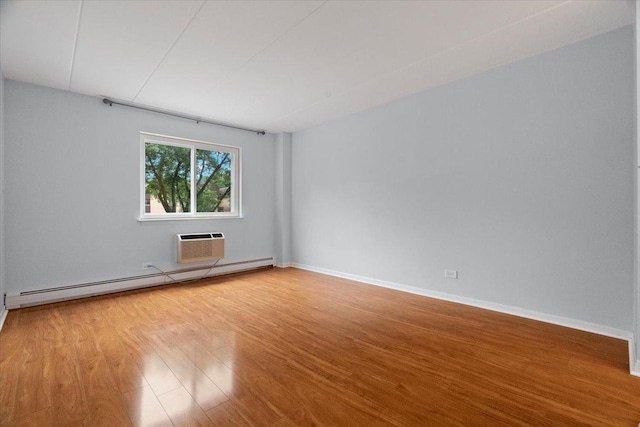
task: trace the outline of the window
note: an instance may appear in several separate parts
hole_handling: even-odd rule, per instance
[[[141,133],[141,220],[150,219],[175,219],[225,217],[240,217],[240,148],[146,133]]]

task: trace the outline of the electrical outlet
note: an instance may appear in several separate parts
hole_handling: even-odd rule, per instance
[[[458,274],[457,270],[445,270],[444,272],[444,276],[445,278],[456,279],[458,278]]]
[[[153,263],[151,262],[146,262],[142,264],[142,269],[144,270],[148,269],[153,268]]]

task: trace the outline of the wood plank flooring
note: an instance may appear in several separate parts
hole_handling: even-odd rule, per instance
[[[640,421],[640,378],[629,376],[627,342],[556,326],[294,269],[269,270],[11,311],[0,334],[0,425],[5,426],[306,426],[637,426]]]

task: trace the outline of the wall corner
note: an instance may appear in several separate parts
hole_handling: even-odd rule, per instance
[[[634,13],[635,17],[634,24],[634,47],[633,51],[634,55],[634,83],[635,87],[634,118],[634,156],[635,162],[634,167],[635,171],[634,181],[635,189],[634,194],[635,224],[634,237],[635,241],[634,248],[634,299],[633,303],[634,319],[634,347],[630,353],[630,369],[632,374],[640,377],[640,267],[639,263],[640,249],[640,121],[638,117],[640,110],[640,30],[638,26],[640,25],[640,3],[635,0],[634,5],[635,9]]]
[[[280,133],[276,135],[275,146],[275,173],[276,177],[275,188],[276,216],[275,235],[276,249],[276,265],[279,267],[288,267],[291,263],[291,217],[292,195],[292,133]]]

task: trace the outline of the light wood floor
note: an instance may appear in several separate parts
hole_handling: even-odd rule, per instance
[[[339,425],[356,426],[637,426],[640,421],[640,379],[628,375],[628,348],[624,341],[294,269],[276,269],[52,305],[11,311],[0,335],[0,422],[1,426],[256,425],[266,426]]]

